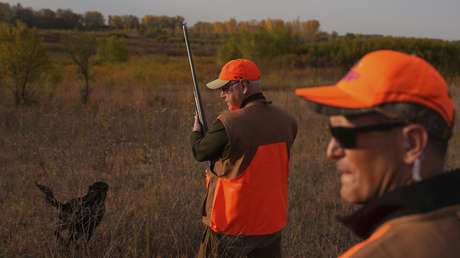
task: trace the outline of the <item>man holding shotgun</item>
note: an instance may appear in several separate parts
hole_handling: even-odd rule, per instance
[[[198,117],[196,117],[191,138],[193,154],[198,161],[211,161],[211,165],[206,171],[206,181],[207,191],[202,210],[202,219],[206,227],[197,257],[235,257],[239,256],[258,257],[281,257],[281,231],[286,224],[287,214],[287,187],[289,167],[289,153],[297,132],[297,123],[289,114],[267,101],[262,92],[259,69],[251,60],[237,59],[229,62],[223,66],[219,78],[207,84],[208,88],[220,91],[220,96],[226,103],[230,111],[219,115],[208,132],[203,134]]]
[[[341,81],[332,86],[297,89],[296,94],[310,102],[314,110],[329,116],[329,125],[332,136],[327,149],[327,157],[336,162],[337,169],[340,173],[341,188],[340,193],[343,200],[363,206],[350,216],[340,218],[340,221],[365,240],[344,253],[341,257],[405,257],[460,257],[460,174],[458,170],[443,173],[443,167],[446,156],[447,148],[454,124],[454,106],[445,81],[437,71],[423,59],[395,51],[381,50],[369,53],[361,59]]]

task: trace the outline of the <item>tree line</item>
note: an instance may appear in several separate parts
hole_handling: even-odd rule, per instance
[[[134,15],[109,15],[107,21],[103,14],[97,11],[88,11],[83,14],[76,13],[69,9],[58,9],[54,11],[50,9],[41,9],[37,11],[29,7],[23,7],[21,4],[11,5],[7,3],[0,2],[0,22],[15,24],[19,21],[25,24],[29,27],[35,27],[41,29],[65,29],[98,30],[122,29],[137,30],[146,35],[154,37],[164,35],[181,33],[181,27],[185,20],[182,16],[147,15],[141,18]],[[320,24],[318,20],[312,20],[302,21],[298,19],[291,21],[285,21],[281,19],[273,19],[269,18],[265,20],[238,21],[233,18],[226,21],[207,22],[203,21],[199,21],[189,28],[191,34],[200,37],[226,37],[232,34],[244,31],[254,32],[261,28],[271,32],[281,29],[287,29],[290,33],[298,35],[302,40],[325,39],[329,34],[320,31]],[[334,31],[331,36],[338,35]]]
[[[274,57],[284,57],[289,58],[289,63],[301,67],[307,66],[320,67],[340,66],[346,69],[350,68],[364,55],[374,50],[385,49],[394,50],[416,55],[425,59],[447,77],[460,75],[460,42],[453,42],[433,39],[381,36],[369,36],[350,34],[343,36],[330,36],[324,39],[305,41],[297,34],[293,34],[288,28],[280,28],[270,31],[263,27],[259,27],[256,31],[244,31],[233,34],[218,48],[216,57],[219,64],[223,64],[229,60],[242,57],[252,59],[260,62],[273,60]]]
[[[208,22],[200,21],[193,25],[191,31],[198,36],[203,37],[207,37],[212,36],[216,37],[221,36],[228,36],[233,34],[250,33],[256,33],[262,30],[268,33],[275,33],[282,31],[296,36],[303,41],[308,41],[325,39],[329,37],[336,37],[339,35],[335,32],[329,34],[320,30],[320,22],[316,19],[303,21],[298,18],[291,21],[285,21],[281,19],[272,19],[270,18],[261,20],[239,21],[233,18],[229,19],[229,20],[222,22],[217,21],[212,23]]]
[[[181,26],[184,22],[184,18],[180,16],[171,17],[167,16],[163,16],[147,15],[140,19],[136,16],[132,15],[109,15],[107,22],[103,14],[97,11],[88,11],[83,14],[76,13],[69,9],[58,9],[54,11],[50,9],[41,9],[37,11],[29,7],[24,7],[20,4],[12,5],[8,3],[0,2],[0,22],[15,24],[19,21],[25,24],[29,27],[35,27],[41,29],[74,29],[87,30],[120,29],[126,29],[147,30],[152,28],[166,30],[175,30]]]

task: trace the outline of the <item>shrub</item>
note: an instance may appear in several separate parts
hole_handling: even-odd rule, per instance
[[[124,38],[114,36],[110,36],[110,37],[99,42],[97,52],[97,59],[102,62],[126,62],[129,56],[128,54],[128,50],[126,42]]]

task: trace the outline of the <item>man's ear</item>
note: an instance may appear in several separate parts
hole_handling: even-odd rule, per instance
[[[403,130],[403,136],[405,149],[404,152],[404,162],[407,164],[413,164],[425,151],[427,147],[428,141],[428,134],[425,128],[420,125],[416,124],[412,124],[407,126]]]
[[[249,89],[248,88],[248,82],[246,80],[242,80],[240,84],[241,84],[243,94],[246,95]]]

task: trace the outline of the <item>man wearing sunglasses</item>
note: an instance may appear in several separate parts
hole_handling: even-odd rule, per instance
[[[296,90],[296,94],[309,102],[315,111],[329,116],[329,125],[332,136],[327,149],[327,157],[335,162],[340,175],[341,186],[340,195],[345,201],[363,205],[354,214],[338,219],[365,240],[347,251],[340,257],[458,257],[460,251],[460,171],[443,172],[444,161],[454,122],[454,107],[445,82],[439,73],[423,59],[398,52],[386,50],[381,50],[366,54],[337,85],[300,89]]]
[[[231,61],[224,65],[218,79],[207,84],[207,88],[220,90],[220,98],[224,100],[230,111],[220,114],[209,131],[203,135],[199,121],[196,116],[191,138],[193,154],[198,161],[211,160],[211,167],[206,171],[207,191],[202,210],[202,219],[206,227],[197,257],[281,257],[281,231],[286,224],[287,214],[287,182],[289,170],[289,152],[295,138],[297,130],[296,121],[288,114],[265,99],[261,89],[259,68],[251,61],[243,58]]]

